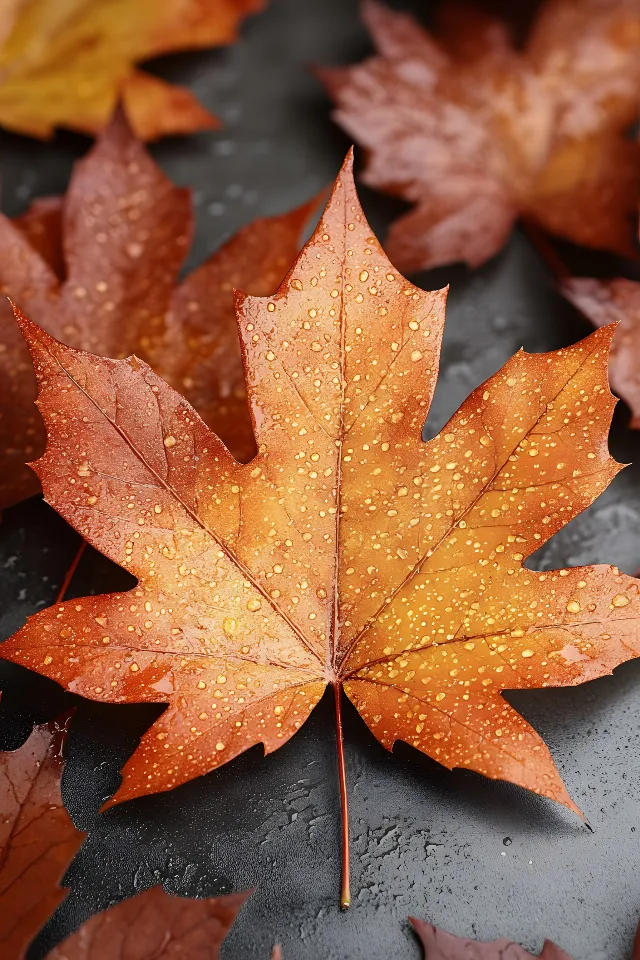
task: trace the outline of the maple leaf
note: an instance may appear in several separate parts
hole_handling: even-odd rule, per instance
[[[583,245],[633,255],[632,217],[640,194],[640,148],[625,133],[637,119],[640,88],[640,0],[549,0],[542,8],[523,52],[515,51],[504,25],[463,4],[443,5],[447,12],[440,34],[432,35],[407,14],[397,13],[372,0],[366,0],[362,10],[378,53],[359,65],[318,71],[337,106],[334,117],[367,152],[368,160],[363,178],[369,185],[399,195],[416,206],[392,225],[386,249],[401,269],[412,271],[460,260],[476,267],[500,251],[520,215],[558,235]]]
[[[257,220],[244,228],[179,284],[178,275],[191,243],[193,220],[189,192],[170,183],[136,138],[123,116],[119,114],[86,157],[76,165],[66,197],[38,199],[27,214],[13,222],[0,213],[0,287],[53,336],[75,347],[118,358],[134,353],[151,363],[164,378],[179,388],[240,460],[249,459],[256,450],[246,399],[242,364],[233,304],[233,286],[261,295],[273,292],[299,248],[299,235],[316,201],[280,216]],[[38,457],[44,448],[44,427],[33,403],[37,387],[29,354],[7,300],[0,303],[0,510],[38,491],[38,480],[24,461]]]
[[[49,502],[95,547],[138,578],[131,592],[63,602],[35,615],[2,648],[2,656],[45,674],[78,694],[106,702],[163,702],[168,704],[123,769],[123,782],[112,803],[175,787],[261,742],[268,753],[283,745],[301,726],[330,683],[335,692],[346,870],[341,903],[348,906],[347,819],[340,688],[344,689],[376,737],[389,749],[401,739],[448,767],[462,767],[518,784],[575,809],[543,740],[500,694],[502,690],[575,685],[602,675],[640,653],[640,582],[607,565],[534,572],[523,561],[594,500],[621,468],[608,454],[607,433],[615,401],[607,388],[606,369],[612,328],[605,327],[574,346],[543,355],[517,354],[470,396],[437,437],[425,444],[420,437],[435,385],[447,291],[425,292],[405,281],[386,259],[359,206],[349,157],[312,239],[272,298],[235,295],[258,453],[249,464],[239,464],[181,396],[138,359],[108,360],[64,346],[16,312],[34,359],[49,444],[35,466]]]
[[[540,954],[536,957],[517,944],[505,938],[489,942],[481,942],[456,936],[444,931],[433,925],[415,917],[409,917],[424,949],[424,960],[503,960],[507,957],[511,960],[572,960],[571,956],[551,941],[545,940]],[[640,928],[639,926],[634,946],[632,960],[640,960]]]
[[[0,125],[35,137],[48,138],[59,125],[93,135],[106,126],[120,97],[137,134],[148,141],[169,134],[183,134],[219,126],[217,121],[187,90],[135,69],[134,63],[171,52],[215,46],[235,41],[241,19],[264,8],[265,0],[104,0],[100,3],[88,0],[0,0]]]
[[[61,799],[62,749],[66,731],[62,725],[37,726],[24,745],[17,750],[0,754],[0,954],[4,960],[21,960],[34,937],[68,892],[58,884],[85,837],[74,826]],[[222,942],[249,893],[242,893],[203,900],[188,900],[166,895],[160,887],[154,887],[87,920],[80,929],[47,954],[46,960],[89,960],[107,957],[120,957],[126,944],[126,956],[132,960],[168,960],[179,952],[193,960],[216,960]]]

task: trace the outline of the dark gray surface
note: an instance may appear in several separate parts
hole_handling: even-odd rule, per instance
[[[326,696],[300,734],[267,760],[256,748],[219,771],[167,794],[130,803],[97,817],[97,809],[118,784],[118,770],[158,711],[154,707],[106,707],[63,695],[55,684],[7,664],[0,664],[0,736],[4,747],[16,747],[27,736],[33,719],[48,719],[70,701],[79,703],[69,747],[63,795],[76,823],[91,833],[67,875],[73,891],[32,953],[33,958],[92,913],[156,882],[181,895],[205,895],[236,887],[258,886],[225,945],[225,958],[267,958],[274,941],[282,942],[286,960],[416,960],[421,953],[405,919],[412,912],[457,933],[485,939],[506,935],[537,952],[547,935],[582,960],[622,960],[630,955],[633,931],[640,915],[640,777],[640,663],[630,663],[610,677],[576,689],[508,695],[547,740],[570,791],[595,828],[593,836],[566,811],[521,790],[460,771],[450,773],[403,745],[390,755],[375,742],[351,706],[346,708],[347,757],[352,809],[354,907],[345,915],[338,912],[338,809],[332,698]],[[159,73],[188,83],[226,122],[224,131],[161,144],[153,152],[173,179],[196,189],[198,228],[191,264],[199,262],[224,238],[254,216],[290,208],[333,179],[348,144],[328,119],[328,103],[305,65],[358,59],[368,46],[353,0],[271,0],[270,10],[246,26],[243,41],[233,49],[164,61]],[[550,277],[522,235],[515,235],[505,253],[474,275],[458,267],[414,279],[428,287],[451,279],[452,286],[440,381],[426,430],[432,435],[470,391],[521,346],[542,351],[572,342],[589,332],[585,322],[555,294]],[[37,498],[7,512],[0,530],[0,635],[8,636],[32,612],[51,603],[79,541],[76,534]],[[640,565],[640,494],[638,466],[625,470],[597,503],[551,542],[537,560],[541,567],[609,560],[631,573]],[[2,133],[0,147],[4,211],[22,211],[31,196],[64,190],[72,161],[84,151],[87,142],[66,133],[45,146]],[[94,553],[86,556],[73,586],[77,595],[126,587],[128,576]],[[640,437],[626,430],[627,411],[620,405],[612,437],[612,450],[620,460],[640,459]],[[363,190],[364,206],[381,234],[398,205]],[[567,252],[579,269],[602,266],[603,260]]]

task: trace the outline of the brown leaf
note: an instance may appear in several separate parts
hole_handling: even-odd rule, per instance
[[[481,942],[467,939],[450,934],[425,921],[410,916],[411,921],[424,949],[424,960],[503,960],[507,957],[511,960],[534,960],[534,956],[520,946],[505,938],[489,942]],[[572,960],[571,956],[547,939],[537,960]]]
[[[137,62],[175,51],[228,44],[237,39],[238,26],[245,17],[262,9],[266,0],[112,0],[108,3],[96,3],[92,0],[43,0],[37,3],[24,3],[19,0],[0,0],[0,125],[32,136],[48,138],[59,125],[93,135],[105,127],[120,96],[137,135],[146,139],[216,127],[219,122],[186,90],[134,69]]]
[[[242,893],[201,900],[188,900],[168,895],[159,887],[154,887],[116,905],[86,921],[80,929],[47,954],[46,960],[175,960],[218,960],[221,946],[249,893]]]
[[[188,398],[239,459],[248,460],[256,450],[248,411],[233,302],[234,286],[262,295],[273,292],[299,247],[299,235],[316,201],[284,215],[253,221],[182,282],[177,279],[191,242],[193,222],[189,192],[172,184],[161,172],[120,115],[84,159],[77,164],[65,199],[38,200],[27,214],[14,223],[0,214],[0,286],[53,336],[73,346],[107,356],[123,357],[133,353],[145,360]],[[6,301],[0,305],[0,509],[38,491],[38,482],[24,462],[39,457],[44,447],[44,429],[33,403],[37,390],[29,355]]]
[[[543,740],[500,694],[502,690],[575,685],[602,675],[640,652],[640,583],[608,565],[535,572],[523,566],[526,559],[596,498],[621,468],[608,453],[607,434],[614,404],[605,377],[612,329],[605,327],[574,346],[547,354],[518,353],[469,397],[436,438],[425,444],[420,435],[434,390],[444,315],[445,291],[423,292],[396,273],[373,236],[357,199],[349,159],[316,231],[275,295],[267,299],[237,294],[236,302],[258,450],[253,462],[239,465],[181,396],[137,359],[110,361],[64,346],[18,314],[34,358],[49,441],[36,467],[49,501],[89,542],[138,578],[129,593],[72,600],[37,614],[2,648],[2,654],[100,702],[168,702],[124,768],[122,785],[112,803],[167,789],[220,766],[257,742],[274,752],[301,726],[329,683],[346,692],[383,746],[402,739],[449,768],[462,767],[518,784],[575,809]]]
[[[610,374],[613,387],[631,409],[630,427],[640,430],[640,283],[621,278],[608,281],[583,278],[573,278],[563,282],[562,289],[566,297],[591,320],[597,328],[615,322],[620,322],[612,346],[610,362]]]
[[[433,36],[410,17],[371,0],[366,0],[362,9],[378,54],[357,66],[320,70],[320,75],[337,104],[335,119],[367,150],[366,183],[409,200],[415,207],[392,225],[388,240],[389,256],[406,272],[459,260],[476,267],[501,250],[518,216],[529,218],[555,234],[580,244],[630,255],[636,252],[631,227],[640,192],[640,148],[625,135],[637,118],[640,92],[640,0],[546,0],[522,53],[510,45],[505,26],[465,4],[444,5],[446,19]]]
[[[84,835],[75,828],[63,805],[60,793],[62,769],[61,730],[37,726],[26,743],[17,751],[0,753],[0,956],[6,960],[19,960],[35,935],[56,907],[66,897],[66,891],[58,885],[70,862],[80,846]]]

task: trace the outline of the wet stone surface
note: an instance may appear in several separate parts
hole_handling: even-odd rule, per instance
[[[546,936],[583,960],[621,960],[629,955],[640,908],[637,864],[640,858],[640,663],[619,667],[614,676],[577,688],[506,695],[546,739],[571,795],[595,828],[592,835],[569,812],[514,787],[460,771],[448,772],[405,745],[388,754],[371,736],[353,708],[345,704],[348,774],[352,804],[353,907],[346,915],[338,912],[339,814],[331,694],[327,694],[302,730],[282,749],[265,760],[257,747],[217,772],[164,795],[142,799],[98,815],[101,804],[119,785],[119,770],[161,707],[107,706],[67,697],[55,684],[8,664],[0,664],[0,747],[15,748],[27,737],[32,721],[51,718],[71,701],[78,704],[62,792],[76,825],[91,832],[66,878],[72,892],[31,952],[34,960],[91,914],[157,882],[176,894],[195,896],[257,886],[225,946],[225,958],[265,958],[276,941],[290,960],[410,960],[421,955],[406,918],[414,913],[455,933],[487,940],[503,934],[538,952]],[[222,131],[157,145],[153,153],[175,182],[194,186],[198,223],[191,267],[250,218],[289,209],[333,180],[348,144],[330,122],[324,93],[305,68],[309,63],[352,62],[368,50],[353,0],[271,0],[270,10],[247,25],[237,48],[163,61],[157,72],[186,83],[226,122]],[[433,436],[468,394],[521,346],[536,352],[570,344],[590,331],[585,321],[555,293],[552,280],[524,237],[516,233],[504,253],[475,274],[457,267],[411,278],[425,288],[452,282],[441,374],[424,435]],[[7,512],[0,530],[0,632],[6,638],[27,616],[51,603],[79,542],[76,534],[37,497]],[[625,470],[597,502],[556,537],[528,564],[540,568],[608,561],[630,574],[640,566],[640,464]],[[45,146],[3,133],[0,137],[3,210],[17,215],[34,196],[64,191],[72,161],[86,150],[86,140],[65,134]],[[75,595],[126,589],[132,578],[90,551],[73,582]],[[640,461],[640,437],[627,430],[628,410],[618,406],[610,446],[619,461]],[[375,230],[382,236],[398,205],[362,190],[364,206]],[[611,262],[566,250],[576,272],[611,270]]]

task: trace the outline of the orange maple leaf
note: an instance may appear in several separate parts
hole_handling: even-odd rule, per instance
[[[273,298],[237,296],[237,310],[258,452],[250,464],[238,464],[185,400],[136,358],[109,361],[64,346],[17,313],[31,349],[40,386],[39,404],[49,437],[46,453],[35,465],[48,501],[94,546],[138,578],[129,593],[73,600],[37,614],[1,648],[3,656],[45,674],[80,695],[107,702],[167,702],[168,709],[152,726],[127,764],[113,803],[177,786],[230,760],[258,742],[270,753],[285,743],[303,723],[330,683],[335,689],[345,845],[348,841],[339,690],[344,689],[378,739],[389,749],[401,739],[448,767],[462,767],[518,784],[575,809],[543,740],[500,694],[504,690],[580,684],[640,654],[640,582],[607,565],[537,572],[525,568],[524,560],[595,499],[621,468],[608,454],[607,434],[614,403],[605,378],[612,328],[602,328],[577,345],[547,354],[519,353],[470,396],[437,437],[425,444],[420,434],[433,394],[444,319],[445,290],[427,293],[405,281],[388,262],[361,211],[348,160],[317,229]],[[347,866],[341,903],[349,903]]]
[[[634,255],[632,221],[640,193],[640,149],[626,134],[637,120],[640,91],[640,0],[546,0],[522,53],[513,48],[506,26],[462,2],[444,4],[445,19],[434,36],[412,18],[371,0],[366,0],[362,9],[378,54],[356,66],[319,70],[319,74],[337,104],[335,118],[368,152],[364,180],[370,185],[402,197],[416,206],[392,224],[386,249],[402,270],[413,271],[459,260],[478,267],[503,248],[518,215],[531,220],[557,235],[590,247]]]
[[[119,358],[134,352],[183,393],[239,460],[249,460],[256,451],[247,404],[233,302],[234,286],[262,295],[273,292],[299,248],[300,233],[316,201],[281,216],[255,220],[245,227],[181,282],[177,279],[192,242],[193,222],[190,194],[167,179],[132,132],[123,116],[117,116],[87,156],[76,164],[66,197],[38,199],[26,215],[13,222],[0,213],[0,287],[47,331],[73,347]],[[38,480],[24,461],[37,458],[44,448],[44,428],[33,402],[37,392],[31,359],[7,301],[0,302],[0,510],[39,491]]]
[[[183,134],[219,126],[217,121],[187,89],[170,84],[152,75],[135,69],[135,63],[171,52],[228,44],[237,39],[238,27],[243,18],[264,8],[265,0],[85,0],[0,0],[0,125],[36,137],[49,138],[56,127],[67,127],[93,136],[106,126],[120,97],[138,136],[149,141],[170,134]]]

